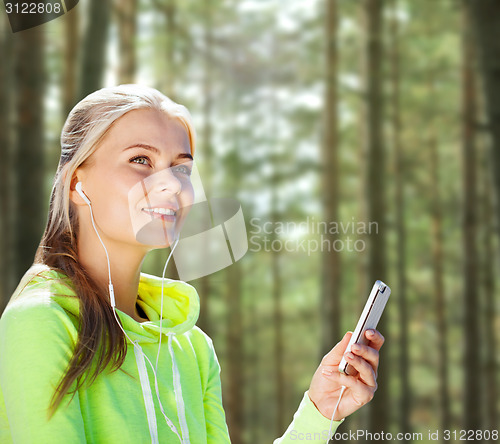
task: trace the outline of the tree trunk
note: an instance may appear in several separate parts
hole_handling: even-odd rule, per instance
[[[480,358],[478,345],[480,340],[478,320],[477,279],[477,262],[476,233],[477,229],[476,212],[477,208],[475,204],[477,196],[476,186],[475,123],[477,115],[476,108],[476,89],[474,67],[474,55],[472,50],[469,27],[464,13],[462,72],[463,156],[463,243],[464,265],[464,341],[465,345],[464,364],[464,388],[465,394],[463,406],[464,422],[464,428],[468,430],[481,430],[481,414],[480,381],[476,373]]]
[[[177,7],[176,0],[167,0],[164,11],[166,22],[166,36],[167,40],[166,55],[165,84],[164,89],[165,93],[171,98],[175,100],[176,81],[174,72],[176,72],[175,65],[175,49],[176,27],[176,23]]]
[[[76,103],[77,97],[77,79],[78,71],[77,67],[79,42],[79,24],[80,8],[74,8],[63,17],[65,28],[64,70],[63,91],[63,121],[65,121],[69,113]]]
[[[9,28],[7,16],[2,16],[0,20],[0,58],[2,62],[0,66],[0,108],[0,151],[2,155],[2,161],[0,165],[0,231],[2,235],[0,239],[0,315],[8,302],[15,285],[12,278],[13,273],[11,268],[13,247],[12,242],[12,190],[13,186],[12,181],[13,162],[12,157],[12,116],[13,96],[12,91],[14,90],[13,79],[12,47],[13,43],[13,35]]]
[[[365,98],[365,89],[368,81],[366,55],[364,49],[364,42],[360,42],[358,54],[356,58],[356,68],[359,72],[360,94],[357,111],[356,137],[357,151],[356,155],[358,168],[357,172],[359,179],[356,192],[356,197],[358,202],[357,209],[357,219],[360,221],[368,221],[368,202],[366,194],[368,187],[368,177],[366,173],[368,168],[367,145],[368,124],[367,109]],[[356,267],[355,273],[358,277],[354,294],[358,296],[358,301],[357,306],[360,311],[364,304],[363,295],[367,296],[373,284],[368,282],[368,273],[369,265],[368,248],[366,248],[357,254]],[[352,429],[366,429],[369,421],[370,408],[368,405],[366,408],[360,409],[357,415],[352,415],[346,418],[344,427]],[[366,29],[367,15],[364,7],[364,3],[360,3],[357,8],[355,16],[360,30]],[[370,241],[369,234],[365,233],[359,237],[367,247]],[[353,330],[356,325],[350,325],[348,329]],[[357,313],[352,313],[353,317],[360,314],[361,311]],[[353,318],[351,322],[357,321]],[[360,36],[364,35],[363,30]]]
[[[108,31],[110,19],[111,0],[89,0],[88,10],[87,25],[84,36],[82,58],[82,65],[80,75],[79,97],[81,99],[102,87],[105,70],[106,53],[108,38]]]
[[[484,89],[484,95],[486,99],[489,126],[492,137],[492,166],[494,174],[494,186],[496,190],[497,208],[497,221],[500,221],[500,176],[500,3],[496,0],[464,0],[475,32],[479,56],[481,56],[481,67]]]
[[[367,127],[368,177],[367,184],[368,212],[369,222],[376,222],[378,226],[378,233],[370,233],[369,258],[369,280],[370,288],[377,279],[387,280],[385,242],[386,237],[385,210],[386,206],[385,185],[385,149],[383,144],[382,129],[383,120],[382,73],[382,22],[383,0],[366,0],[367,26],[367,44],[366,48],[367,66],[367,113],[368,123]],[[382,349],[378,374],[378,389],[370,407],[370,424],[369,428],[371,432],[381,432],[387,430],[390,405],[388,396],[389,370],[387,347],[387,342]],[[387,313],[379,321],[378,330],[387,338]]]
[[[17,36],[15,73],[17,81],[17,139],[14,165],[16,165],[15,212],[15,242],[16,260],[14,276],[17,282],[33,263],[34,255],[42,234],[45,219],[43,186],[44,182],[44,138],[43,119],[44,115],[43,100],[45,79],[44,60],[44,35],[41,26],[20,32]]]
[[[135,49],[136,29],[137,5],[137,0],[120,0],[115,3],[118,16],[119,42],[120,61],[119,66],[119,84],[133,83],[136,71],[136,53]]]
[[[241,293],[241,264],[237,262],[230,266],[225,273],[227,277],[227,389],[225,395],[225,404],[227,412],[228,426],[233,444],[243,444],[244,419],[243,400],[243,381],[244,363],[242,323]]]
[[[230,249],[230,254],[233,261],[232,265],[226,269],[225,273],[227,277],[227,366],[228,371],[226,381],[229,390],[225,391],[228,423],[232,444],[243,444],[244,420],[244,375],[245,357],[243,335],[242,288],[242,281],[241,262],[235,262]],[[231,52],[233,63],[230,67],[231,78],[230,85],[233,92],[230,104],[233,110],[230,126],[231,130],[230,138],[233,142],[232,153],[225,158],[225,167],[228,172],[225,185],[236,193],[241,189],[241,178],[243,170],[239,154],[241,147],[240,143],[241,135],[235,119],[239,94],[237,78],[238,67],[234,53],[237,48],[231,48]]]
[[[498,385],[497,378],[499,371],[496,360],[498,355],[498,331],[495,327],[495,299],[496,285],[495,281],[496,259],[494,247],[495,231],[494,197],[490,166],[491,160],[491,153],[487,145],[488,152],[484,152],[481,164],[482,178],[481,214],[483,222],[482,237],[482,286],[484,293],[484,330],[485,370],[484,374],[485,398],[485,418],[483,429],[493,430],[498,428],[498,421],[499,415],[497,402],[498,398]],[[491,440],[487,442],[497,442],[498,440]]]
[[[245,348],[248,365],[245,366],[245,377],[248,382],[250,387],[245,390],[248,395],[248,406],[246,417],[246,421],[250,426],[246,428],[249,437],[246,442],[249,443],[255,443],[260,442],[261,429],[260,425],[268,413],[262,411],[261,404],[262,368],[265,363],[266,359],[261,359],[262,345],[261,337],[263,332],[261,318],[259,314],[259,308],[262,302],[251,296],[248,300],[245,306],[248,311],[248,330],[252,333],[245,335],[248,341]],[[259,291],[260,285],[253,280],[246,287],[247,294],[254,295]],[[268,397],[267,392],[264,396],[267,403]]]
[[[338,118],[337,109],[338,103],[337,73],[338,69],[337,32],[338,25],[337,10],[337,0],[326,0],[325,28],[326,48],[325,58],[326,66],[326,87],[324,105],[324,115],[322,153],[322,180],[323,212],[326,223],[338,222],[339,184],[338,126]],[[328,241],[329,249],[325,249],[322,253],[321,300],[322,325],[321,356],[325,355],[341,338],[340,326],[341,311],[340,298],[340,284],[341,268],[340,252],[333,247],[337,245],[338,234],[329,232],[322,235]],[[323,238],[320,243],[323,245]]]
[[[399,371],[401,390],[401,394],[399,406],[400,422],[400,431],[406,434],[410,431],[411,397],[409,377],[409,354],[407,294],[406,265],[406,251],[405,198],[405,165],[404,152],[401,140],[402,129],[400,99],[400,37],[397,12],[398,1],[394,0],[393,7],[393,15],[390,30],[390,35],[392,48],[391,55],[392,111],[393,144],[394,154],[395,188],[396,194],[395,198],[397,243],[397,263],[396,267],[397,281],[397,292],[399,303],[398,311],[399,315],[400,344],[399,353]],[[402,442],[409,442],[407,439]]]
[[[431,133],[429,139],[428,144],[430,152],[430,167],[432,198],[432,208],[431,212],[432,218],[432,246],[433,268],[433,283],[435,295],[435,305],[438,336],[438,354],[439,394],[441,421],[441,430],[449,430],[451,425],[450,401],[448,388],[449,384],[447,332],[446,310],[443,267],[444,262],[443,257],[443,237],[442,222],[443,218],[442,214],[441,189],[439,176],[440,166],[440,161],[436,137],[435,128],[431,123],[430,128]],[[434,90],[434,81],[431,77],[429,88],[429,95],[430,101],[434,101],[436,96]],[[431,119],[435,116],[432,113]]]
[[[206,173],[204,177],[203,184],[206,196],[209,200],[212,195],[212,175],[214,170],[213,159],[212,136],[212,126],[211,121],[213,109],[212,90],[213,77],[212,73],[213,41],[212,7],[210,0],[205,0],[204,4],[205,22],[205,44],[204,61],[205,67],[204,86],[204,104],[203,108],[204,122],[202,137],[203,143],[203,156]],[[197,324],[203,330],[210,335],[210,307],[211,283],[210,276],[205,276],[200,279],[200,289],[202,300],[199,319]]]
[[[274,362],[276,394],[277,405],[276,410],[277,415],[276,418],[277,436],[281,435],[286,426],[285,421],[285,386],[284,363],[284,348],[282,306],[282,290],[281,255],[279,251],[271,251],[271,263],[273,303],[274,346]],[[275,213],[271,218],[274,227],[278,219]],[[278,187],[275,183],[273,190]],[[275,237],[273,233],[272,237],[273,241]],[[274,204],[272,208],[277,208]]]

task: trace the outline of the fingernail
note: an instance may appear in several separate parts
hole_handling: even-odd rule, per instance
[[[374,331],[370,329],[371,330],[367,330],[367,334],[370,336],[374,336],[375,332]]]
[[[351,346],[351,350],[355,352],[359,352],[361,349],[361,348],[358,344],[354,344]]]
[[[326,368],[323,368],[322,370],[322,374],[326,375],[327,376],[331,376],[333,373],[333,371]]]
[[[347,353],[345,354],[347,355],[345,355],[347,359],[351,360],[355,358],[353,357],[355,357],[353,353],[349,352]]]

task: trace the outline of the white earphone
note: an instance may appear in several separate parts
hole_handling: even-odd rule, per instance
[[[90,207],[91,203],[89,199],[83,191],[82,188],[82,182],[78,182],[75,188],[78,193]]]

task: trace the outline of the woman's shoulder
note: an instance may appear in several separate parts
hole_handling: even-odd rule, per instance
[[[32,269],[24,276],[0,319],[0,375],[3,379],[2,383],[13,378],[16,372],[35,379],[44,371],[57,371],[57,376],[63,371],[72,355],[78,336],[78,317],[72,314],[71,303],[78,303],[78,298],[69,296],[69,291],[59,283],[59,277],[50,270],[34,273]]]
[[[62,273],[40,264],[36,264],[29,269],[22,278],[2,315],[0,322],[5,323],[11,321],[23,324],[33,322],[47,322],[52,320],[78,317],[79,303],[68,277]]]
[[[27,291],[35,288],[42,289],[49,289],[58,293],[68,295],[74,295],[74,291],[69,277],[59,270],[53,269],[44,264],[34,264],[29,268],[21,279],[17,287],[12,296],[11,300],[15,300],[19,296]]]
[[[194,340],[199,341],[204,344],[205,344],[210,347],[213,347],[213,343],[211,337],[206,333],[199,327],[195,325],[187,332],[191,335],[192,339],[196,339]]]
[[[190,341],[199,357],[202,355],[208,359],[212,359],[216,354],[213,342],[210,336],[202,330],[202,329],[195,325],[190,329],[188,333],[190,337]]]

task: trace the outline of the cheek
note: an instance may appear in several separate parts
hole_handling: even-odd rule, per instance
[[[97,190],[97,194],[99,201],[99,212],[101,216],[102,223],[114,230],[122,232],[131,230],[131,216],[129,198],[130,185],[114,180],[110,176],[110,180],[106,180],[102,185],[102,190]]]

